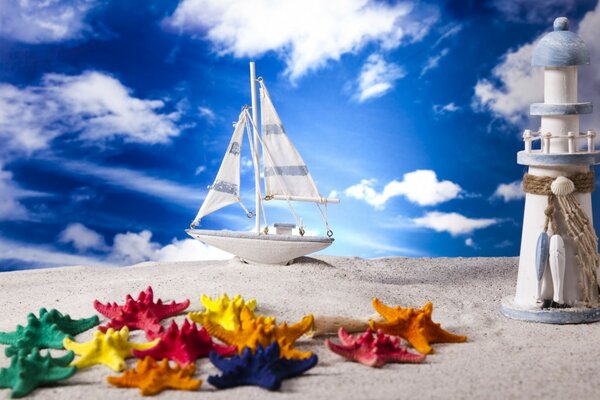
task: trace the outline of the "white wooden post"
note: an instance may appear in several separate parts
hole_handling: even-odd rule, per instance
[[[543,152],[547,154],[550,153],[550,143],[552,135],[550,132],[547,132],[543,134]]]
[[[532,144],[531,134],[531,130],[528,129],[524,131],[523,138],[526,152],[529,153],[531,152]]]
[[[575,136],[574,132],[570,131],[568,133],[568,153],[571,153],[569,154],[576,152],[575,143]]]
[[[595,138],[596,134],[594,130],[588,130],[587,140],[588,152],[594,152],[595,148]]]

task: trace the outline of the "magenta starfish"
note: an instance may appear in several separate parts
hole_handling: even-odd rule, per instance
[[[334,343],[329,340],[325,340],[325,343],[330,350],[352,361],[358,362],[371,367],[380,367],[389,362],[404,363],[417,363],[423,361],[426,356],[421,354],[415,354],[408,351],[406,347],[400,345],[400,338],[387,335],[380,330],[375,333],[370,329],[356,338],[349,334],[341,327],[338,332],[341,345]]]
[[[214,343],[204,327],[199,330],[195,323],[191,323],[187,320],[184,320],[181,331],[174,320],[168,329],[160,335],[160,342],[155,346],[146,350],[133,350],[132,353],[135,357],[142,359],[147,356],[160,360],[164,358],[177,362],[179,365],[184,366],[190,363],[194,363],[198,358],[207,357],[212,350],[220,356],[228,357],[238,352],[236,346],[227,346]]]
[[[98,328],[104,333],[109,327],[119,331],[122,327],[126,326],[131,330],[139,329],[144,330],[148,338],[152,339],[159,335],[164,330],[160,323],[162,319],[175,315],[185,310],[190,304],[189,300],[179,303],[174,301],[169,304],[164,304],[160,298],[155,304],[153,297],[152,286],[150,286],[145,290],[140,293],[135,301],[132,296],[127,294],[125,304],[121,306],[116,303],[112,303],[103,304],[96,300],[94,302],[94,308],[100,313],[111,320],[106,324]]]

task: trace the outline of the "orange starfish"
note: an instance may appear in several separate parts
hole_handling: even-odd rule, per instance
[[[311,356],[312,352],[301,352],[293,347],[295,341],[312,328],[314,317],[310,314],[306,315],[300,322],[290,325],[283,323],[278,326],[275,323],[274,319],[261,316],[256,317],[248,307],[244,306],[240,313],[240,326],[233,330],[227,330],[207,318],[203,318],[202,323],[210,335],[215,337],[229,345],[234,345],[238,348],[238,352],[241,354],[244,348],[248,347],[254,352],[258,346],[267,347],[275,341],[277,341],[281,350],[281,357],[296,359],[303,359]]]
[[[193,363],[183,367],[177,365],[173,368],[171,368],[167,359],[164,359],[159,363],[150,357],[145,357],[144,360],[139,360],[135,368],[127,370],[120,376],[108,376],[107,381],[112,385],[123,388],[139,387],[143,396],[153,395],[157,394],[166,389],[187,390],[191,391],[199,388],[203,381],[192,378],[195,372],[195,366]]]
[[[433,305],[430,301],[421,309],[394,307],[385,306],[379,299],[373,298],[372,304],[375,309],[387,322],[379,322],[371,320],[370,325],[371,329],[380,329],[385,333],[391,335],[399,336],[405,339],[419,352],[423,354],[429,354],[434,352],[429,343],[452,343],[465,342],[468,337],[453,334],[442,329],[439,323],[434,323],[431,318]]]

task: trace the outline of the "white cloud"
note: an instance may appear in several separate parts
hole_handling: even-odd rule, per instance
[[[25,243],[2,239],[0,237],[0,259],[7,260],[15,260],[32,264],[39,267],[62,266],[110,266],[111,264],[99,260],[95,258],[77,255],[61,252],[45,246],[37,246]]]
[[[529,112],[529,104],[543,100],[543,69],[531,67],[531,57],[536,44],[532,43],[523,46],[516,50],[508,52],[502,59],[501,63],[494,68],[492,72],[493,80],[483,79],[478,81],[475,87],[474,107],[479,110],[487,110],[516,124],[523,123]]]
[[[491,79],[483,79],[478,82],[475,88],[474,104],[476,108],[487,109],[496,115],[521,126],[528,120],[529,107],[530,103],[543,101],[543,68],[531,67],[531,56],[539,37],[531,43],[526,44],[515,50],[507,52],[493,71]],[[600,69],[593,65],[579,67],[579,83],[578,96],[581,101],[591,101],[596,104],[600,103]],[[592,55],[600,54],[600,43],[597,39],[600,35],[600,2],[594,10],[587,13],[579,24],[578,33],[586,43]],[[589,127],[582,124],[582,130],[600,126],[600,113],[596,112],[590,116],[585,117],[584,121],[589,121]],[[571,21],[571,30],[575,30],[576,21]],[[545,33],[553,30],[550,22]],[[537,129],[539,125],[532,124],[529,128]],[[539,10],[545,7],[532,7]],[[539,124],[537,117],[534,124]],[[551,22],[552,18],[546,19]],[[567,2],[573,4],[576,2]]]
[[[16,184],[12,179],[12,173],[4,170],[2,164],[0,164],[0,220],[25,220],[29,218],[27,210],[19,201],[20,196],[19,194],[20,190]]]
[[[578,6],[578,0],[544,0],[543,5],[537,0],[491,0],[490,5],[502,13],[506,19],[513,21],[532,23],[537,23],[550,21],[557,16],[568,15]]]
[[[117,234],[114,238],[113,248],[110,258],[119,262],[126,264],[133,264],[150,260],[156,253],[160,247],[159,243],[151,242],[152,234],[150,231],[145,230],[139,233],[134,233],[130,232]]]
[[[465,244],[467,247],[476,248],[476,245],[473,239],[472,238],[469,238],[465,239]]]
[[[396,81],[406,76],[406,71],[400,66],[396,64],[386,62],[380,54],[371,54],[363,66],[357,81],[357,92],[355,96],[359,102],[363,102],[369,99],[381,97],[391,90],[392,90]]]
[[[494,218],[476,219],[469,218],[455,212],[447,213],[434,211],[426,213],[423,217],[412,219],[416,226],[432,229],[438,232],[447,232],[454,236],[466,234],[470,234],[477,229],[482,229],[496,224],[500,221]]]
[[[213,110],[208,107],[203,106],[199,106],[201,107],[198,107],[198,111],[199,115],[203,118],[210,124],[214,124],[214,123],[216,119],[216,115]]]
[[[403,196],[412,202],[423,206],[436,205],[453,199],[458,197],[462,191],[461,187],[457,184],[447,180],[443,181],[439,181],[435,172],[431,170],[417,170],[412,172],[405,174],[402,181],[394,180],[385,185],[382,192],[377,192],[374,187],[376,183],[375,179],[367,180],[363,180],[358,184],[352,186],[345,190],[345,195],[351,197],[364,201],[378,209],[383,209],[387,201],[392,198],[398,196]]]
[[[74,175],[89,176],[108,184],[118,187],[124,190],[137,192],[144,195],[151,196],[167,201],[187,207],[195,208],[199,206],[206,195],[206,191],[202,190],[198,187],[192,187],[181,185],[175,182],[151,176],[138,171],[126,168],[112,167],[107,167],[82,161],[73,161],[62,159],[50,159],[55,167],[61,168],[69,173]]]
[[[85,21],[88,11],[99,3],[93,0],[0,0],[0,35],[16,41],[35,44],[40,43],[49,43],[81,38],[92,31]]]
[[[125,87],[115,78],[99,72],[88,71],[78,76],[69,76],[58,74],[46,74],[43,82],[50,92],[54,92],[74,117],[73,127],[81,132],[81,136],[86,139],[97,140],[109,139],[118,136],[123,137],[125,141],[145,143],[167,143],[171,137],[179,135],[180,131],[174,123],[179,117],[179,112],[174,112],[167,114],[160,114],[156,111],[164,108],[165,104],[162,100],[144,100],[131,96],[131,90]]]
[[[445,105],[435,105],[433,106],[433,110],[436,115],[441,115],[449,113],[453,113],[461,110],[461,107],[457,106],[454,102],[451,102]]]
[[[398,246],[392,243],[390,243],[383,237],[375,237],[366,235],[361,232],[348,231],[350,232],[343,232],[338,236],[338,240],[348,245],[351,245],[355,256],[359,250],[367,249],[381,255],[387,255],[392,254],[402,256],[424,256],[425,254],[419,250],[415,249]]]
[[[105,245],[104,241],[98,233],[80,224],[71,224],[60,236],[61,241],[72,243],[80,251],[93,250],[108,252],[107,262],[91,257],[76,255],[58,251],[49,247],[32,245],[0,238],[0,260],[15,260],[41,267],[56,266],[101,266],[130,265],[145,261],[167,262],[230,259],[232,255],[204,244],[194,239],[174,240],[168,245],[162,246],[156,242],[152,242],[152,233],[146,230],[136,233],[129,232],[115,235],[112,248]],[[85,237],[75,238],[71,235],[79,233]],[[70,227],[80,225],[74,229]]]
[[[63,243],[71,243],[78,251],[83,252],[90,250],[106,250],[107,248],[106,244],[102,235],[93,230],[92,230],[80,223],[70,223],[59,235],[59,241]]]
[[[254,165],[252,159],[248,157],[244,156],[243,155],[240,159],[240,172],[243,174],[253,171],[254,171]]]
[[[509,247],[513,245],[513,243],[509,240],[503,240],[503,241],[493,246],[496,248],[500,249]]]
[[[29,153],[46,147],[51,140],[60,134],[62,126],[62,120],[55,117],[63,112],[59,103],[51,97],[44,94],[45,88],[33,87],[21,89],[11,85],[0,83],[0,140],[3,144],[0,153],[7,153],[13,151]]]
[[[420,75],[421,77],[431,70],[437,68],[441,59],[445,57],[449,52],[449,48],[444,48],[437,54],[430,56],[421,71]]]
[[[507,184],[499,184],[492,196],[492,199],[501,199],[505,202],[522,199],[526,196],[522,188],[522,184],[521,180],[518,180]]]
[[[201,165],[197,167],[195,171],[195,175],[199,175],[206,171],[206,166],[202,165]]]
[[[414,6],[408,2],[393,4],[368,0],[334,0],[330,1],[312,0],[299,1],[291,0],[272,1],[266,0],[183,0],[172,15],[163,22],[166,27],[211,41],[219,55],[231,54],[238,58],[258,57],[272,50],[287,63],[286,75],[294,80],[309,72],[324,66],[330,60],[338,61],[343,54],[357,52],[367,45],[377,45],[383,49],[395,48],[406,42],[420,40],[438,18],[437,8],[421,4]]]
[[[194,239],[175,240],[170,244],[163,247],[158,243],[151,241],[152,237],[152,232],[145,230],[138,233],[129,232],[122,234],[117,234],[114,239],[113,248],[109,258],[123,264],[133,264],[145,261],[171,262],[182,261],[211,260],[230,259],[232,255],[212,247],[205,245]]]
[[[182,240],[175,240],[170,244],[163,247],[158,251],[156,257],[157,261],[169,262],[184,261],[211,260],[218,260],[229,259],[233,257],[233,255],[193,239],[184,239]]]
[[[451,24],[446,26],[439,30],[444,32],[437,40],[433,45],[432,48],[434,48],[441,44],[443,41],[456,35],[463,29],[463,26],[458,24]]]
[[[582,101],[592,101],[596,107],[600,102],[600,68],[598,68],[598,58],[600,54],[600,41],[597,40],[600,35],[600,2],[595,10],[587,13],[579,25],[579,34],[589,47],[592,58],[592,65],[580,68],[579,73],[579,98]],[[600,125],[600,113],[596,108],[590,119],[590,128],[598,129]]]
[[[4,144],[2,152],[6,153],[15,151],[29,153],[47,147],[54,138],[66,133],[78,133],[81,139],[99,141],[120,137],[129,142],[150,143],[166,143],[172,137],[179,135],[180,130],[175,124],[180,116],[179,112],[163,113],[158,111],[166,106],[162,100],[146,100],[133,97],[130,90],[113,77],[103,73],[88,70],[80,75],[45,74],[40,85],[21,88],[8,84],[0,84],[0,139]]]

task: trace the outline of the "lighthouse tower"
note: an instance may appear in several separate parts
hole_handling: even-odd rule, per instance
[[[594,177],[592,166],[600,162],[600,153],[595,150],[595,133],[592,129],[581,133],[579,115],[593,113],[592,102],[578,102],[578,66],[590,64],[589,50],[581,38],[570,30],[567,18],[561,17],[554,20],[554,30],[542,38],[533,53],[532,66],[544,68],[544,102],[531,104],[529,114],[541,117],[541,125],[538,131],[526,130],[523,135],[524,149],[517,154],[517,162],[529,168],[523,179],[523,186],[526,193],[522,236],[516,294],[503,300],[502,313],[510,318],[547,323],[579,323],[600,320],[597,273],[600,259],[598,255],[598,240],[593,227],[591,193],[594,189]]]

